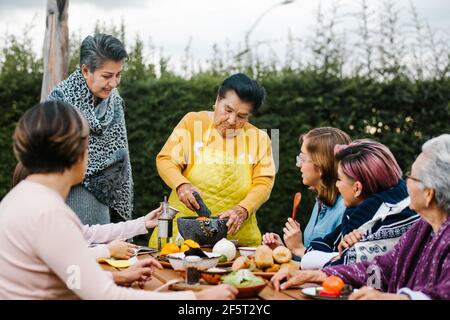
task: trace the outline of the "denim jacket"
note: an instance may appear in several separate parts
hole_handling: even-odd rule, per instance
[[[342,218],[344,213],[346,209],[342,196],[339,194],[334,205],[330,207],[322,203],[322,207],[319,213],[319,201],[317,199],[314,207],[309,221],[304,231],[304,245],[306,248],[309,247],[311,241],[316,238],[322,238],[334,230],[341,224]]]

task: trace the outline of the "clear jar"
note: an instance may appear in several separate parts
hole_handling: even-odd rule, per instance
[[[200,263],[202,259],[198,256],[188,256],[184,258],[183,265],[186,275],[185,273],[186,284],[193,285],[199,284],[201,272],[199,268]]]

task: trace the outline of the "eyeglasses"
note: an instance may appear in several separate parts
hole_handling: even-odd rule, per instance
[[[300,153],[300,154],[296,156],[296,166],[298,167],[302,167],[300,166],[304,163],[311,162],[312,160],[311,158],[307,157],[302,153]]]
[[[422,182],[421,180],[415,177],[411,176],[411,172],[409,170],[406,174],[405,172],[405,176],[404,174],[406,180],[409,179],[410,179],[417,182]]]

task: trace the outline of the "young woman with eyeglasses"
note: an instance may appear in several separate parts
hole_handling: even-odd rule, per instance
[[[341,222],[343,214],[346,209],[342,198],[336,186],[337,176],[337,163],[334,156],[334,147],[339,144],[348,144],[352,141],[348,134],[339,129],[331,127],[322,127],[313,129],[306,133],[301,135],[299,139],[301,147],[301,151],[297,158],[296,166],[300,169],[303,184],[309,187],[317,196],[315,204],[309,221],[304,231],[303,237],[299,222],[289,218],[285,225],[283,238],[286,246],[291,250],[294,255],[301,258],[312,240],[319,237],[323,237],[336,228]],[[283,245],[281,238],[277,233],[266,233],[263,237],[263,243],[272,247]]]

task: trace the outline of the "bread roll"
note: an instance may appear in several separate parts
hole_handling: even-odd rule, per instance
[[[240,256],[233,262],[232,267],[232,271],[237,271],[241,269],[248,269],[250,265],[249,260],[247,256]]]
[[[300,263],[292,260],[290,262],[282,264],[280,268],[280,270],[286,269],[291,270],[296,270],[300,269]]]
[[[255,254],[255,262],[257,267],[263,269],[270,267],[274,264],[273,258],[272,251],[269,247],[265,245],[262,245],[257,247]]]
[[[292,260],[292,255],[291,251],[287,248],[283,246],[279,246],[273,250],[273,257],[275,261],[276,262],[280,264],[287,263]]]
[[[265,270],[265,272],[275,272],[279,271],[279,270],[281,266],[279,264],[275,264]]]

